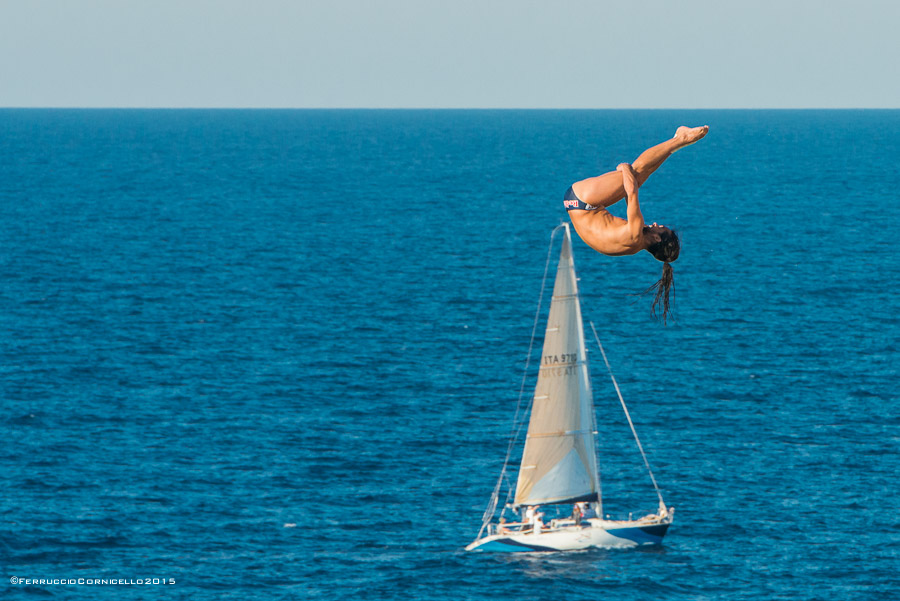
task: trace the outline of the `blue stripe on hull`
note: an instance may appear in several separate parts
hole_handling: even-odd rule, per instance
[[[502,552],[533,552],[556,551],[556,549],[535,545],[527,545],[511,539],[498,539],[479,546],[472,550],[477,551]]]
[[[608,529],[607,532],[611,535],[624,539],[632,541],[638,544],[660,544],[670,524],[662,524],[653,526],[641,527],[633,527],[617,529]]]

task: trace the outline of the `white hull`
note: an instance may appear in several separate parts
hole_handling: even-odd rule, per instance
[[[579,526],[571,524],[549,529],[544,529],[541,533],[509,531],[499,532],[477,540],[465,548],[469,551],[517,552],[564,551],[598,548],[632,547],[647,544],[660,544],[672,520],[671,515],[663,518],[623,521],[615,521],[595,519],[586,520]]]

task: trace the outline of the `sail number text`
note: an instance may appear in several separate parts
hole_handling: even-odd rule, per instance
[[[541,363],[541,374],[551,376],[574,375],[576,371],[578,357],[576,353],[564,353],[557,355],[543,355]]]

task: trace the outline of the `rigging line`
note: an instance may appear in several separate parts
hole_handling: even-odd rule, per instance
[[[501,510],[500,517],[504,516],[506,510],[506,506],[512,498],[513,494],[513,490],[508,478],[508,475],[504,475],[504,480],[506,484],[508,492],[506,500],[502,509]]]
[[[608,370],[618,396],[644,462],[649,474],[655,490],[659,499],[661,510],[666,508],[664,501],[645,453],[643,449],[624,400],[604,350],[598,336],[593,322],[591,320],[590,324],[603,358]]]
[[[516,440],[521,432],[520,416],[522,400],[526,383],[538,324],[552,255],[553,242],[558,231],[566,226],[564,222],[552,230],[549,243],[538,306],[535,315],[529,347],[517,402],[516,410],[511,431],[511,435],[502,469],[483,517],[482,525],[476,538],[481,538],[482,533],[495,512],[499,496],[500,489],[505,476],[510,456]]]

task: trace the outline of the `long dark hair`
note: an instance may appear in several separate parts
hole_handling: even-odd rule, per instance
[[[655,296],[651,308],[651,313],[653,317],[661,319],[665,326],[670,309],[670,292],[674,287],[674,275],[671,263],[677,259],[680,252],[680,241],[675,231],[667,228],[660,233],[660,240],[647,247],[648,251],[658,260],[664,263],[661,278],[646,290],[645,294],[653,291]],[[661,307],[661,315],[657,314]]]

